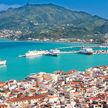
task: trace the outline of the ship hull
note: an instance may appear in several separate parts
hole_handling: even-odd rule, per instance
[[[40,56],[42,55],[24,55],[27,57],[31,57]]]
[[[0,61],[0,65],[5,65],[6,64],[6,60],[2,61]]]
[[[49,54],[52,56],[58,56],[60,54]]]
[[[46,55],[53,56],[58,56],[60,54],[48,54]]]
[[[93,52],[78,52],[81,54],[89,55],[93,55]]]

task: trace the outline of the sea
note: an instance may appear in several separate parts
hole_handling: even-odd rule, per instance
[[[14,79],[18,81],[18,80],[22,80],[28,76],[28,75],[41,72],[51,73],[55,71],[62,70],[68,72],[72,69],[78,70],[79,71],[83,71],[88,68],[101,65],[108,65],[108,54],[87,55],[79,54],[60,54],[58,57],[45,55],[34,57],[18,57],[19,55],[23,55],[27,52],[31,50],[48,50],[61,47],[81,46],[93,46],[98,44],[94,44],[72,43],[66,43],[48,42],[43,42],[25,41],[16,41],[5,39],[0,39],[0,59],[3,60],[7,60],[7,64],[5,65],[1,65],[0,68],[0,81],[14,80]],[[78,51],[81,49],[77,47],[78,48],[73,48],[61,49],[61,51],[70,51],[74,50]],[[92,48],[95,50],[99,50],[99,48]]]

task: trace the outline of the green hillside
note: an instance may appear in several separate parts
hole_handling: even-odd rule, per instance
[[[93,16],[87,13],[83,12],[72,11],[63,7],[52,4],[31,4],[27,4],[24,6],[19,8],[11,9],[6,10],[8,11],[0,12],[0,29],[1,33],[3,30],[13,30],[14,32],[17,31],[21,31],[21,33],[19,34],[10,35],[10,38],[26,39],[30,37],[35,38],[45,38],[43,37],[52,38],[93,38],[99,38],[105,35],[108,31],[108,20],[105,19],[97,16]]]

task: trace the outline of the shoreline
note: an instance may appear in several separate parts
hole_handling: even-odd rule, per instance
[[[54,43],[61,43],[61,42],[54,42]],[[28,42],[28,40],[24,41],[23,42]],[[67,43],[67,42],[62,42],[62,43]],[[33,41],[29,41],[29,42],[33,42]],[[52,74],[53,70],[51,71]],[[19,42],[22,42],[22,41],[19,41]],[[70,42],[70,43],[73,43],[73,42]],[[89,45],[90,43],[88,43]],[[85,70],[86,68],[84,68]],[[37,41],[40,42],[40,41]],[[74,68],[77,69],[77,68]],[[26,77],[26,76],[23,76]],[[7,81],[7,80],[4,80]],[[15,78],[13,77],[13,78]],[[36,42],[36,41],[35,41]],[[42,41],[41,41],[42,42]],[[49,41],[48,41],[49,42]],[[69,42],[68,42],[69,43]],[[36,72],[37,73],[37,72]],[[22,78],[23,79],[23,78]],[[9,80],[9,79],[8,79]]]
[[[108,66],[101,65],[101,66],[90,67],[84,71],[78,71],[73,69],[68,72],[62,71],[55,71],[52,73],[41,72],[37,74],[32,74],[28,76],[23,80],[18,81],[14,80],[10,80],[6,82],[4,82],[0,81],[0,86],[2,87],[0,90],[0,95],[4,97],[5,98],[0,98],[1,104],[0,105],[5,105],[6,108],[8,108],[20,106],[23,108],[23,104],[25,104],[28,106],[34,106],[42,108],[43,105],[47,105],[53,107],[53,106],[57,107],[57,108],[62,106],[62,105],[66,106],[70,106],[69,108],[73,107],[78,104],[82,106],[90,106],[94,105],[94,101],[98,103],[106,102],[106,106],[108,106],[108,103],[106,99],[108,99],[107,78],[108,74],[107,69],[108,71]]]
[[[1,39],[7,39],[17,42],[49,42],[62,43],[75,43],[88,44],[93,44],[102,45],[106,45],[108,44],[104,44],[92,42],[80,42],[76,41],[70,42],[72,41],[61,41],[51,40],[47,41],[41,40],[20,40],[16,39],[15,41],[15,39],[7,38],[0,38]]]
[[[23,81],[29,76],[33,75],[37,75],[41,73],[50,74],[50,75],[56,72],[63,72],[68,73],[72,70],[75,70],[80,73],[81,72],[82,73],[89,69],[97,67],[108,67],[108,66],[104,65],[97,65],[99,66],[95,66],[86,68],[85,69],[81,71],[81,70],[74,69],[70,69],[70,71],[66,72],[68,71],[60,70],[55,70],[50,73],[51,72],[40,72],[42,71],[35,73],[31,73],[24,77],[23,79],[17,80],[14,78],[6,80],[0,80],[0,83],[2,81],[3,82],[7,82],[11,80],[22,81]]]

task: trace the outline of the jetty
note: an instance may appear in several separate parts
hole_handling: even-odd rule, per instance
[[[94,50],[94,53],[92,54],[108,54],[108,50]],[[108,46],[101,46],[97,45],[99,46],[83,46],[83,47],[94,48],[100,48],[100,49],[104,48],[108,48]],[[65,49],[68,48],[66,49],[71,48],[79,48],[77,47],[81,48],[82,46],[72,46],[68,47],[63,47],[55,48],[59,50],[61,49]],[[80,51],[71,50],[73,51],[64,51],[60,52],[61,54],[64,53],[78,53]]]
[[[80,51],[64,51],[60,52],[60,54],[67,53],[78,53]]]
[[[77,48],[77,47],[81,48],[83,46],[72,46],[68,47],[64,47],[54,48],[59,50],[60,49],[73,48]],[[87,47],[94,48],[92,47],[97,48],[102,48],[102,46],[85,46],[83,47]],[[107,48],[108,48],[108,47],[107,46]]]
[[[95,50],[93,54],[108,54],[108,50]]]
[[[102,50],[103,47],[104,48],[108,48],[108,46],[101,46],[97,45],[99,46],[83,46],[83,47],[94,48],[92,47],[96,48],[100,48],[101,50],[94,50],[93,54],[108,54],[108,50]],[[70,51],[60,51],[60,54],[67,54],[71,53],[76,54],[74,53],[79,53],[79,51],[72,50]],[[82,46],[71,46],[69,47],[62,47],[56,48],[54,49],[60,50],[60,49],[73,48],[77,48],[77,47],[81,48]],[[42,55],[46,55],[50,53],[49,51],[44,51]],[[25,55],[20,55],[17,57],[25,57]]]

